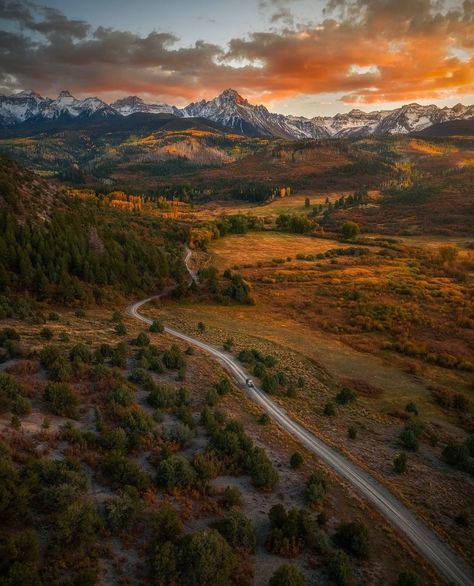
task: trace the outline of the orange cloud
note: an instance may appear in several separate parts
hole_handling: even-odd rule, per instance
[[[169,101],[211,97],[225,87],[235,87],[253,99],[267,102],[302,94],[343,93],[347,103],[391,102],[442,98],[474,92],[474,37],[473,0],[467,0],[456,9],[442,12],[432,0],[329,0],[327,7],[327,18],[319,25],[254,33],[245,38],[232,39],[226,48],[200,41],[187,48],[176,48],[176,37],[166,33],[152,33],[144,37],[130,32],[101,28],[92,30],[86,22],[69,20],[56,11],[48,12],[26,8],[20,2],[0,0],[0,17],[16,20],[22,25],[22,33],[4,33],[0,38],[0,85],[8,89],[32,87],[47,94],[67,86],[72,91],[105,96],[134,93],[144,94]],[[38,41],[37,34],[44,36],[44,42]]]

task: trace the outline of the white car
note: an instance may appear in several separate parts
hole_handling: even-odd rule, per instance
[[[254,383],[252,379],[248,378],[246,380],[246,385],[251,388],[255,387],[254,386]]]

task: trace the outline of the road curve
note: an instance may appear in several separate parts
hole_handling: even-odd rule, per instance
[[[232,355],[200,340],[169,327],[165,327],[165,332],[205,351],[214,357],[234,378],[250,397],[264,409],[280,427],[289,433],[351,485],[361,496],[378,510],[392,526],[409,539],[416,548],[446,580],[448,584],[456,584],[460,586],[474,586],[474,572],[462,559],[431,530],[425,525],[404,505],[382,485],[365,471],[308,431],[298,423],[292,420],[272,399],[256,386],[252,388],[247,387],[246,380],[249,375]],[[160,294],[134,303],[127,308],[127,314],[151,326],[152,320],[140,314],[139,310],[144,304],[168,294],[170,288]],[[193,281],[197,281],[197,276],[187,265],[192,252],[187,248],[185,263]]]

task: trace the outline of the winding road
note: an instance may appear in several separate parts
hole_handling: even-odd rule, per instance
[[[264,409],[280,427],[290,434],[352,486],[363,498],[377,509],[391,525],[407,538],[444,578],[448,584],[455,584],[461,586],[474,586],[474,571],[466,564],[462,558],[447,545],[430,529],[425,525],[401,502],[381,484],[364,470],[336,451],[296,422],[267,395],[259,388],[255,386],[250,388],[246,385],[246,380],[249,376],[232,354],[223,351],[212,345],[169,327],[165,327],[165,332],[207,352],[217,360],[234,378],[250,397]],[[150,301],[167,295],[171,289],[166,289],[160,294],[134,303],[127,308],[127,314],[151,326],[152,320],[140,314],[139,309]],[[192,280],[197,281],[197,274],[189,268],[188,263],[192,253],[187,247],[185,262]]]

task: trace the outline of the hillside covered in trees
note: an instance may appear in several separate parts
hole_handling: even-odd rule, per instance
[[[80,201],[70,198],[44,180],[6,159],[0,159],[0,294],[9,299],[25,293],[38,299],[67,303],[99,301],[115,292],[126,294],[157,291],[169,278],[178,281],[183,278],[181,243],[186,237],[174,223],[161,219],[150,219],[113,210],[95,201]]]

